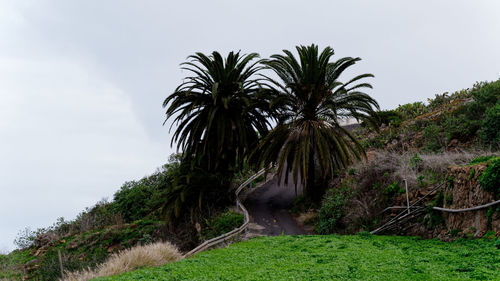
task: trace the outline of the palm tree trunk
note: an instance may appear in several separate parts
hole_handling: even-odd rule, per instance
[[[306,181],[305,192],[306,197],[310,198],[313,202],[317,202],[317,197],[315,185],[315,174],[314,149],[312,149],[310,155],[309,153],[308,173]]]

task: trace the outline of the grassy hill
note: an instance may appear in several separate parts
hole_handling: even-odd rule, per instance
[[[326,236],[292,236],[262,237],[234,244],[228,248],[209,251],[198,254],[194,257],[159,267],[143,269],[112,277],[92,279],[98,281],[135,280],[500,280],[500,250],[496,248],[494,239],[464,240],[447,243],[435,240],[424,240],[413,237],[358,235],[346,236],[328,235]]]

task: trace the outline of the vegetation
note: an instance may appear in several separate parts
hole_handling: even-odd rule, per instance
[[[244,221],[243,215],[241,214],[235,213],[231,211],[227,211],[216,216],[206,219],[206,227],[203,229],[202,234],[203,240],[211,239],[218,236],[223,233],[226,233],[242,225]]]
[[[394,110],[386,111],[378,113],[380,122],[386,125],[378,134],[374,134],[362,128],[356,132],[364,147],[381,149],[388,148],[403,151],[410,149],[422,149],[428,152],[440,152],[458,147],[467,149],[474,148],[479,149],[488,148],[497,149],[500,141],[497,134],[500,130],[499,121],[500,80],[490,82],[482,82],[474,84],[472,88],[461,90],[451,94],[445,93],[441,95],[437,95],[432,99],[428,99],[428,105],[418,102],[401,105]]]
[[[82,271],[70,272],[65,272],[64,281],[80,281],[89,280],[96,277],[106,276],[110,276],[130,271],[141,268],[156,266],[179,260],[182,256],[178,249],[173,245],[167,242],[161,243],[140,245],[121,252],[112,256],[94,270],[86,269]]]
[[[324,182],[333,175],[335,169],[344,168],[355,159],[359,159],[364,156],[364,151],[357,139],[339,124],[341,119],[355,118],[371,124],[375,123],[374,108],[378,108],[377,102],[361,90],[372,86],[362,80],[374,76],[370,74],[361,74],[346,82],[342,82],[338,79],[344,71],[361,59],[347,57],[331,62],[334,52],[332,48],[326,47],[320,54],[317,45],[307,46],[297,46],[298,60],[289,50],[284,50],[285,55],[272,55],[271,59],[264,62],[279,77],[279,81],[266,77],[279,93],[273,102],[279,113],[277,125],[268,135],[264,136],[257,149],[256,156],[257,162],[268,166],[273,163],[277,163],[277,171],[278,177],[287,183],[289,172],[293,177],[293,181],[297,186],[299,178],[305,187],[306,196],[311,198],[316,202],[320,200],[324,190],[324,184],[316,185],[316,164],[320,167],[321,178]]]
[[[413,237],[377,236],[366,235],[344,236],[328,235],[326,236],[290,236],[262,237],[235,244],[225,249],[218,249],[198,254],[194,257],[160,267],[144,269],[116,276],[95,279],[100,281],[109,280],[243,280],[249,279],[256,280],[496,280],[500,279],[500,258],[499,251],[495,246],[495,240],[463,240],[447,243],[434,240],[423,240]]]
[[[488,191],[496,193],[496,194],[500,194],[500,157],[496,157],[488,161],[488,165],[487,167],[480,176],[478,180],[482,188]]]

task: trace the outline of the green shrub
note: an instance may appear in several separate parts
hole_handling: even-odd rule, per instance
[[[453,139],[457,139],[463,141],[467,141],[473,138],[481,127],[481,123],[480,119],[473,119],[465,114],[453,114],[444,119],[443,125],[446,135],[448,141]]]
[[[491,160],[498,158],[500,159],[500,157],[495,155],[486,155],[488,156],[483,156],[477,157],[472,160],[468,163],[473,164],[485,163]]]
[[[445,147],[445,142],[444,142],[440,127],[439,127],[434,123],[432,123],[427,126],[424,129],[422,137],[425,143],[424,148],[424,150],[435,152],[437,152],[441,150]]]
[[[228,232],[242,225],[244,221],[244,218],[242,214],[231,212],[233,211],[227,211],[205,221],[206,226],[202,230],[202,235],[203,239],[210,239],[216,237],[220,235]]]
[[[496,80],[498,81],[487,83],[482,83],[472,94],[474,98],[474,100],[483,105],[486,107],[490,107],[494,105],[499,101],[500,97],[500,80]]]
[[[420,115],[424,114],[428,112],[428,109],[423,102],[413,102],[415,103],[410,103],[402,105],[399,105],[395,110],[395,112],[399,113],[404,119],[412,119]]]
[[[344,209],[347,199],[346,192],[346,188],[334,188],[327,191],[322,201],[321,206],[318,212],[318,221],[316,225],[316,231],[321,234],[328,234],[333,233],[344,213]]]
[[[401,188],[398,181],[394,181],[393,183],[386,187],[384,189],[382,192],[389,197],[391,197],[398,194],[402,194],[405,193],[405,189]]]
[[[138,181],[134,181],[126,182],[114,195],[113,205],[114,211],[121,214],[125,222],[132,222],[150,216],[154,218],[160,218],[159,210],[164,202],[167,195],[167,190],[171,188],[180,173],[180,155],[175,154],[170,156],[168,164],[165,165],[159,170],[151,176],[145,177]]]
[[[487,167],[479,177],[478,181],[479,181],[480,185],[484,190],[496,193],[500,192],[500,158],[496,158],[496,159],[490,161]]]
[[[497,103],[495,106],[488,109],[486,111],[485,117],[481,124],[480,136],[483,143],[497,147],[500,145],[500,103]]]
[[[410,163],[409,163],[411,167],[416,167],[418,168],[423,161],[423,159],[419,157],[417,153],[410,159]]]
[[[380,124],[390,125],[398,127],[402,122],[402,115],[398,112],[394,110],[386,110],[384,111],[380,111],[376,113],[376,117],[379,119]]]

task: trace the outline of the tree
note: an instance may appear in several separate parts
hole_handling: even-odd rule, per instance
[[[192,165],[206,165],[207,171],[215,171],[232,175],[236,168],[241,166],[250,149],[256,146],[260,136],[266,135],[270,127],[268,119],[270,112],[269,99],[262,83],[263,78],[255,78],[254,74],[263,68],[260,60],[252,61],[259,57],[255,52],[244,56],[239,53],[230,52],[225,60],[219,53],[214,51],[210,57],[200,53],[188,57],[189,61],[181,64],[183,69],[188,71],[194,75],[187,78],[164,102],[162,106],[167,107],[165,123],[168,119],[173,118],[172,127],[175,123],[177,126],[171,142],[177,142],[177,148],[182,150],[186,159],[192,159]]]
[[[266,165],[277,163],[278,178],[287,182],[290,172],[296,187],[299,181],[305,186],[305,194],[314,201],[320,200],[325,188],[315,186],[316,174],[315,169],[316,165],[320,167],[321,179],[325,180],[332,175],[335,169],[346,167],[354,158],[359,159],[365,155],[364,149],[352,134],[340,125],[339,121],[343,119],[352,118],[365,121],[369,124],[375,124],[376,120],[374,112],[378,105],[374,99],[360,90],[364,88],[372,88],[371,84],[361,82],[364,78],[375,77],[371,74],[365,74],[359,75],[344,83],[339,81],[341,74],[348,68],[356,63],[360,58],[345,57],[333,62],[329,62],[334,54],[334,50],[328,46],[319,54],[317,45],[307,46],[297,46],[298,61],[290,51],[284,50],[285,55],[275,55],[263,63],[278,76],[279,80],[264,76],[277,91],[273,106],[279,108],[280,115],[278,124],[268,135],[263,138],[252,157],[259,163]]]

